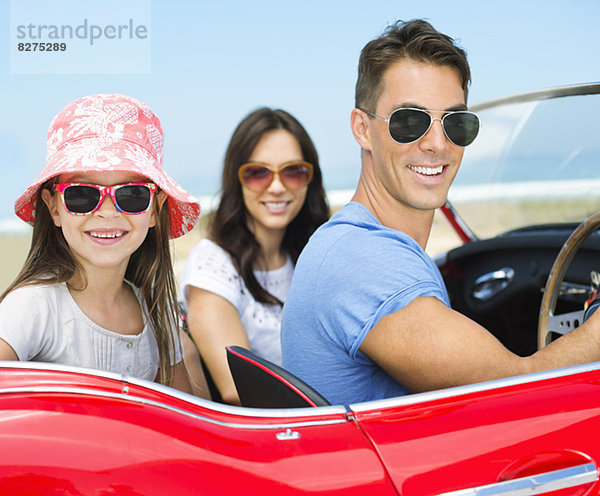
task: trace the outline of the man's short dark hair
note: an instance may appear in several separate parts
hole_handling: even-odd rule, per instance
[[[460,79],[465,96],[465,103],[467,98],[468,88],[471,78],[466,52],[456,45],[455,41],[450,37],[437,31],[431,24],[423,20],[412,20],[407,22],[399,21],[387,27],[381,36],[369,42],[363,49],[360,56],[358,68],[358,75],[355,92],[355,107],[375,112],[376,104],[382,90],[382,81],[384,73],[390,65],[404,58],[440,66],[448,66],[455,69]]]

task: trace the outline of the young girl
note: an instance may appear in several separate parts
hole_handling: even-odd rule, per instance
[[[281,364],[280,326],[282,305],[287,294],[296,260],[313,231],[328,218],[329,212],[325,197],[316,149],[307,132],[295,118],[285,111],[262,108],[247,116],[237,127],[232,137],[225,156],[220,204],[212,221],[209,239],[203,239],[190,253],[181,277],[181,287],[187,309],[189,330],[223,400],[228,403],[239,404],[239,399],[227,364],[225,345],[240,345],[253,350],[268,360]]]
[[[53,120],[48,133],[46,167],[35,181],[15,203],[15,211],[20,218],[33,225],[31,249],[20,274],[0,297],[0,359],[42,361],[106,370],[160,382],[190,392],[190,386],[183,364],[178,332],[176,292],[169,248],[169,237],[178,237],[193,228],[201,209],[196,200],[172,180],[162,169],[163,134],[160,122],[148,106],[132,98],[115,94],[101,94],[81,98],[66,106]]]

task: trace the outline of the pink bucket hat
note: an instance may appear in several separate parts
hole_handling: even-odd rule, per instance
[[[41,185],[49,179],[60,174],[78,172],[123,171],[137,173],[149,179],[168,195],[168,205],[170,212],[170,234],[172,238],[179,237],[192,229],[199,218],[200,208],[199,202],[164,172],[162,168],[163,148],[163,131],[159,120],[147,105],[127,96],[116,94],[97,94],[78,99],[69,104],[53,119],[48,132],[46,166],[36,180],[15,202],[15,212],[22,219],[32,225],[34,220],[34,208]]]

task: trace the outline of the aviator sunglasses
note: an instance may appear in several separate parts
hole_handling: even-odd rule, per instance
[[[398,108],[391,113],[390,117],[386,119],[374,113],[363,110],[365,113],[383,120],[388,123],[388,130],[391,138],[398,143],[407,144],[417,141],[427,133],[435,120],[440,120],[445,135],[449,141],[460,147],[465,147],[471,144],[477,136],[480,125],[479,117],[475,113],[467,111],[439,111],[445,114],[440,118],[432,118],[430,111],[414,108]]]
[[[284,164],[281,168],[276,169],[266,164],[253,162],[242,165],[238,171],[238,177],[241,184],[251,190],[256,191],[262,191],[268,188],[271,184],[277,175],[282,184],[287,188],[291,190],[296,190],[308,185],[311,181],[313,176],[313,167],[310,163],[302,161],[293,161]]]
[[[156,184],[150,183],[129,183],[112,186],[102,186],[93,184],[75,183],[54,184],[51,191],[60,193],[66,210],[71,214],[80,215],[88,215],[99,209],[105,196],[109,194],[115,207],[120,212],[131,215],[142,214],[148,210],[152,202],[153,195],[157,188]]]

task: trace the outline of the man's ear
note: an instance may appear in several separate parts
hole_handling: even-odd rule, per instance
[[[156,207],[151,209],[151,216],[150,223],[149,227],[153,227],[156,226],[156,220],[162,208],[165,201],[166,201],[168,197],[162,190],[157,192],[154,196],[154,200],[156,203]]]
[[[368,114],[359,109],[356,108],[351,111],[351,129],[355,139],[362,149],[371,150],[370,138],[368,133],[370,120]]]
[[[50,191],[46,188],[42,188],[38,196],[38,202],[41,196],[42,201],[43,200],[47,207],[55,225],[59,228],[61,226],[59,210],[61,200],[59,199],[59,195],[52,195]]]

